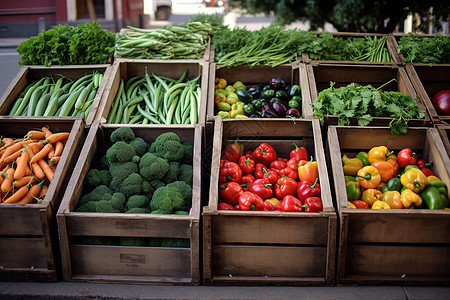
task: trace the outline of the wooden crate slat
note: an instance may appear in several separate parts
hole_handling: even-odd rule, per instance
[[[42,238],[0,238],[0,266],[4,269],[24,268],[27,267],[31,272],[33,268],[39,268],[43,269],[48,267],[46,253],[47,250],[44,246]]]

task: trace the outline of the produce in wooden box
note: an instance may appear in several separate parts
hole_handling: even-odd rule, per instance
[[[274,77],[266,84],[253,85],[247,88],[241,81],[236,81],[230,86],[225,78],[216,78],[215,93],[215,105],[218,111],[217,115],[223,118],[282,118],[286,117],[297,118],[301,118],[301,97],[299,85],[287,85],[283,79],[278,77]]]
[[[383,209],[421,208],[436,209],[443,209],[449,207],[449,202],[447,198],[447,186],[427,167],[431,166],[432,162],[427,162],[423,159],[417,159],[417,154],[413,152],[410,148],[404,148],[399,151],[397,156],[385,146],[378,146],[370,149],[368,153],[363,151],[359,152],[354,158],[349,158],[347,154],[342,157],[348,203],[350,208],[365,209],[363,208]],[[365,165],[356,171],[356,176],[347,176],[354,173],[356,169],[352,169],[349,173],[349,160],[360,160],[360,164],[354,164],[354,166]],[[365,164],[370,162],[370,166]]]
[[[49,184],[52,182],[55,169],[58,163],[64,147],[65,143],[69,137],[69,132],[61,132],[53,133],[48,127],[42,127],[42,130],[31,130],[26,134],[24,138],[16,139],[5,137],[1,140],[0,149],[0,166],[1,170],[0,183],[0,204],[29,204],[42,202]]]
[[[300,212],[316,212],[324,210],[320,195],[320,189],[317,166],[317,162],[304,160],[308,155],[306,148],[294,144],[295,148],[290,151],[290,159],[278,157],[276,150],[268,143],[262,143],[252,151],[244,152],[244,146],[237,141],[225,146],[220,163],[219,176],[219,210],[271,211]],[[226,158],[233,160],[229,162]]]
[[[434,95],[432,99],[432,102],[438,113],[444,115],[450,115],[450,90],[442,90]]]

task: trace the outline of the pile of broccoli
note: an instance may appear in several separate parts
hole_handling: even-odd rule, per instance
[[[182,142],[177,134],[173,132],[167,132],[158,136],[155,141],[149,144],[140,137],[136,137],[134,131],[129,127],[119,127],[111,133],[110,138],[112,144],[101,158],[97,168],[92,168],[87,172],[84,182],[84,192],[77,205],[76,212],[127,213],[176,214],[188,214],[192,204],[192,193],[193,163],[192,154],[193,148],[191,143]]]

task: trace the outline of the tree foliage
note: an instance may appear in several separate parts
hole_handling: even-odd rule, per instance
[[[323,27],[326,22],[330,23],[339,31],[366,32],[372,32],[389,33],[394,31],[395,27],[411,13],[417,13],[420,17],[425,19],[430,8],[433,7],[433,18],[436,20],[446,20],[450,11],[450,5],[448,0],[433,0],[425,1],[399,0],[393,1],[383,0],[379,1],[357,0],[243,0],[241,1],[232,1],[231,6],[246,9],[250,13],[264,13],[268,15],[272,13],[276,16],[278,21],[283,24],[289,24],[295,21],[309,21],[312,31]],[[422,21],[420,26],[424,26],[424,21]]]

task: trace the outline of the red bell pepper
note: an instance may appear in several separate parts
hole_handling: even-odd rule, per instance
[[[313,157],[311,155],[311,159],[304,165],[299,167],[298,170],[299,180],[302,181],[309,180],[307,181],[314,182],[319,177],[318,170],[317,162],[313,161]]]
[[[251,174],[246,174],[242,176],[239,182],[244,191],[247,190],[250,185],[255,181],[255,177]]]
[[[298,185],[297,192],[297,196],[299,200],[304,201],[305,201],[306,198],[311,197],[319,197],[320,195],[320,185],[318,182],[318,178],[313,182],[306,180],[299,183]]]
[[[305,209],[305,212],[319,212],[323,210],[323,204],[321,198],[317,197],[309,197],[307,198],[306,198],[302,207],[303,208]]]
[[[263,168],[264,176],[263,174],[263,179],[265,179],[267,178],[271,184],[275,184],[277,181],[279,177],[277,172],[269,169],[268,171],[266,168]]]
[[[277,154],[275,150],[272,146],[267,143],[262,143],[253,151],[253,155],[256,160],[266,165],[266,166],[270,166],[271,162],[277,159]]]
[[[239,197],[239,206],[241,210],[245,211],[254,210],[259,211],[263,211],[264,209],[264,203],[263,199],[259,196],[251,192],[247,191],[244,191]]]
[[[301,212],[302,210],[302,202],[298,199],[295,197],[291,195],[287,195],[282,199],[281,204],[282,211],[287,212]]]
[[[293,144],[295,147],[295,149],[290,151],[290,159],[295,159],[298,161],[302,160],[306,160],[307,161],[309,157],[307,151],[308,150],[304,147],[298,147],[294,142]]]
[[[253,153],[252,155],[253,152],[249,150],[250,151],[246,151],[244,154],[246,157],[251,159],[254,160]]]
[[[253,184],[247,189],[251,192],[258,195],[259,196],[263,199],[267,199],[271,197],[273,195],[272,184],[268,182],[270,181],[267,179],[258,179],[253,182]]]
[[[234,143],[230,144],[226,144],[223,151],[222,158],[223,160],[227,160],[233,162],[237,162],[242,155],[244,151],[244,145],[239,143],[237,139]]]
[[[220,169],[220,175],[219,179],[220,183],[231,182],[239,182],[240,179],[242,175],[242,171],[241,170],[237,163],[228,161],[224,161],[222,166]]]
[[[369,204],[367,202],[360,200],[355,200],[350,202],[358,209],[367,209],[369,208]]]
[[[235,205],[238,204],[239,200],[238,201],[239,196],[243,191],[243,190],[239,183],[235,182],[226,182],[228,183],[221,184],[219,188],[219,196],[221,201],[231,205]]]
[[[277,172],[278,173],[284,168],[286,167],[286,161],[282,160],[284,159],[277,158],[277,159],[271,162],[270,165],[270,170],[273,170]]]
[[[263,177],[265,173],[263,170],[263,168],[266,168],[264,164],[260,163],[256,163],[254,172],[253,174],[256,179],[260,179],[263,178]]]
[[[253,172],[255,167],[255,163],[253,159],[249,158],[244,155],[242,155],[239,159],[238,164],[244,174],[252,173]]]
[[[297,180],[298,178],[298,174],[297,170],[293,170],[293,169],[289,167],[283,168],[285,169],[280,170],[279,175],[281,177],[288,177],[294,180]]]
[[[427,163],[425,159],[418,159],[416,164],[419,169],[426,168],[428,168],[432,165],[432,161],[431,161]]]
[[[295,159],[291,159],[287,161],[287,167],[288,167],[295,170],[296,172],[298,169],[298,167],[305,165],[307,162],[307,160],[300,160],[300,161]]]
[[[274,207],[271,202],[267,201],[264,201],[264,211],[273,211],[274,209]]]
[[[276,198],[281,199],[282,199],[287,195],[296,195],[298,185],[296,181],[292,179],[287,177],[283,177],[278,179],[276,184],[274,186],[274,190]]]
[[[234,210],[234,207],[231,205],[227,203],[223,202],[222,202],[218,204],[218,210]]]
[[[408,165],[416,165],[417,161],[417,155],[409,148],[404,148],[398,153],[397,157],[397,161],[400,167],[403,168],[404,168]]]
[[[426,168],[422,168],[421,170],[424,174],[426,177],[431,176],[435,176],[434,172],[430,169]]]

